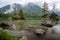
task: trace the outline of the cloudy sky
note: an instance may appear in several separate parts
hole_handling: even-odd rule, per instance
[[[54,2],[56,5],[56,9],[60,9],[60,0],[0,0],[0,8],[8,4],[18,3],[24,5],[28,3],[35,3],[39,5],[40,4],[44,4],[42,3],[47,2],[49,5],[50,10],[51,9],[53,5]]]

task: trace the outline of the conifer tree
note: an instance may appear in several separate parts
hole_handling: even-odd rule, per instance
[[[46,14],[48,10],[48,4],[45,2],[44,2],[42,10],[43,14]]]
[[[25,20],[25,16],[22,9],[21,8],[19,12],[20,18],[20,20]]]

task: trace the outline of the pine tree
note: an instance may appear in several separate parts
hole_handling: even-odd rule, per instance
[[[21,8],[19,12],[20,18],[20,20],[25,20],[25,17],[23,16],[25,16],[22,9]]]
[[[44,14],[46,14],[48,10],[48,4],[45,2],[44,2],[42,10]]]
[[[56,6],[54,2],[53,7],[53,11],[55,14],[56,8]]]

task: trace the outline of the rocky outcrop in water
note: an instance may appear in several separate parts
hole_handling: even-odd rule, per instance
[[[53,24],[51,23],[41,23],[42,26],[51,27],[53,27]]]
[[[57,25],[53,26],[53,27],[48,29],[46,35],[47,38],[53,38],[57,40],[60,40],[60,25]]]
[[[31,32],[25,36],[24,37],[28,39],[26,40],[60,40],[60,25],[56,25],[52,27],[47,29],[48,30],[42,29],[37,29],[33,31],[35,32]],[[42,37],[40,36],[43,35]],[[45,32],[45,36],[44,34]],[[44,30],[45,30],[45,31],[44,32]],[[37,36],[36,37],[36,35],[37,35]],[[23,36],[22,37],[23,39]]]
[[[0,24],[1,30],[4,29],[4,31],[6,31],[10,33],[11,33],[12,36],[17,36],[17,37],[21,39],[19,40],[60,40],[60,25],[56,25],[52,27],[46,29],[44,28],[38,28],[33,30],[29,29],[17,30],[16,31],[16,27],[13,23],[7,22],[2,23]],[[4,27],[9,27],[7,29],[2,28]]]

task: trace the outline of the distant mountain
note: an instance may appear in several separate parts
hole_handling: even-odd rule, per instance
[[[9,11],[14,13],[18,13],[20,9],[23,9],[23,12],[27,14],[27,15],[34,16],[40,16],[41,14],[41,10],[40,6],[36,5],[37,4],[30,3],[24,6],[23,6],[19,4],[15,3],[12,5],[7,5],[1,8],[2,10],[2,11],[0,9],[1,12],[5,13],[3,12],[8,13],[9,13]],[[5,9],[8,9],[5,11],[3,10]],[[11,11],[12,8],[13,11]],[[5,7],[6,7],[7,8],[5,8]]]
[[[10,5],[7,5],[1,8],[0,9],[0,13],[2,13],[2,14],[8,10],[10,9]]]
[[[15,3],[11,5],[7,5],[1,8],[0,9],[0,13],[9,13],[14,12],[12,13],[16,13],[23,7],[19,4]]]
[[[55,12],[60,16],[60,11]]]
[[[6,13],[12,12],[10,13],[18,13],[20,9],[23,9],[23,11],[26,15],[31,16],[38,16],[42,15],[42,12],[41,7],[33,3],[30,3],[24,6],[20,5],[20,4],[15,3],[11,5],[7,5],[1,8],[0,9],[0,13],[3,13],[1,14]],[[60,16],[60,10],[58,11],[55,12]],[[49,10],[49,13],[52,13],[52,10]]]
[[[37,15],[35,16],[41,15],[41,10],[40,6],[37,5],[32,3],[31,3],[27,4],[27,5],[23,7],[24,12],[28,15],[34,16]]]
[[[60,16],[60,10],[56,10],[56,12],[55,10],[56,14]],[[49,10],[49,13],[52,13],[53,11],[54,10]]]
[[[15,3],[14,3],[12,7],[12,8],[14,11],[14,13],[18,13],[21,8],[22,10],[22,5]]]

